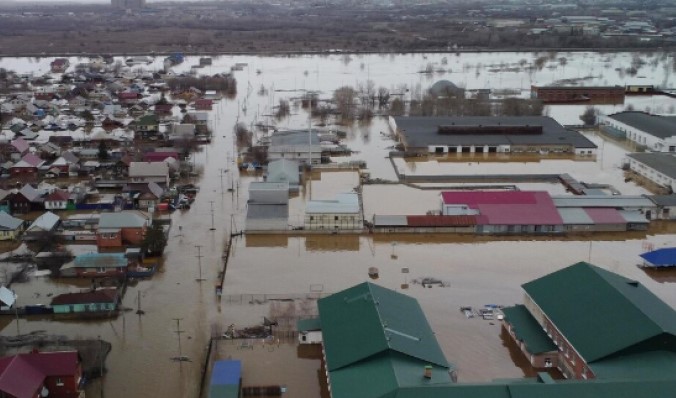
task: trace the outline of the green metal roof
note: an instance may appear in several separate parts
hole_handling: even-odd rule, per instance
[[[525,284],[522,287],[579,353],[589,363],[613,355],[662,335],[667,340],[673,340],[676,333],[676,312],[647,289],[639,283],[584,262],[583,261]]]
[[[238,385],[216,385],[211,387],[210,385],[208,398],[240,398],[240,390]]]
[[[601,360],[590,365],[591,369],[597,378],[602,379],[643,379],[647,380],[654,379],[676,379],[676,353],[669,351],[652,351],[633,355],[622,356],[615,358]]]
[[[398,389],[404,387],[451,383],[448,364],[420,307],[415,299],[370,283],[363,283],[318,301],[326,361],[333,398],[390,398],[395,396]],[[432,366],[432,379],[426,379],[423,375],[426,366]]]
[[[362,361],[354,365],[330,372],[331,389],[333,398],[343,397],[358,398],[382,398],[396,395],[397,389],[405,387],[423,387],[433,385],[443,385],[450,384],[451,380],[447,368],[432,365],[432,377],[428,379],[424,377],[425,363],[406,355],[393,351],[378,354],[366,361]]]
[[[557,347],[547,335],[540,324],[533,317],[524,305],[517,305],[513,307],[503,308],[505,319],[511,326],[518,339],[525,343],[527,351],[533,354],[538,354],[553,351],[557,351]]]
[[[405,354],[424,362],[448,368],[449,365],[416,299],[379,286],[366,282],[324,298],[318,301],[328,371],[333,371],[356,363],[379,353],[390,350]]]
[[[400,389],[391,397],[395,398],[634,398],[639,397],[662,398],[672,398],[676,389],[676,380],[662,381],[646,381],[638,380],[616,381],[609,382],[589,380],[590,381],[562,381],[554,384],[530,383],[504,384],[500,383],[482,384],[456,384],[440,387],[408,388]]]
[[[307,319],[299,319],[297,322],[297,330],[300,332],[321,330],[321,323],[319,318],[311,318]]]

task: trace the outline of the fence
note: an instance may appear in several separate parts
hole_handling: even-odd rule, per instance
[[[222,302],[230,304],[266,304],[272,301],[284,301],[309,300],[316,300],[330,295],[333,293],[319,292],[313,292],[309,293],[285,294],[240,294],[222,295]]]

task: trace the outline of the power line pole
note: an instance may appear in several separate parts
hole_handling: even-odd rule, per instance
[[[194,247],[196,247],[198,251],[198,255],[196,256],[198,260],[198,265],[199,275],[198,279],[195,280],[199,282],[204,281],[204,280],[202,277],[201,258],[203,257],[201,254],[201,245],[197,245]]]
[[[183,318],[173,318],[174,321],[176,321],[176,330],[177,331],[173,332],[177,334],[178,348],[178,356],[173,359],[179,361],[181,361],[180,362],[189,360],[188,359],[188,358],[183,356],[182,353],[181,338],[181,334],[186,332],[180,329],[180,322]]]
[[[214,211],[213,207],[214,201],[210,201],[209,203],[210,203],[211,221],[211,226],[210,230],[213,231],[215,230],[214,221]]]

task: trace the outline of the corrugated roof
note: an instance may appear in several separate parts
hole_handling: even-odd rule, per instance
[[[619,210],[619,214],[623,217],[626,222],[629,223],[637,224],[639,223],[648,224],[651,222],[647,219],[645,214],[639,211],[633,210]]]
[[[407,226],[408,224],[407,216],[399,215],[374,215],[374,226],[378,227],[397,226]]]
[[[635,153],[627,154],[628,157],[634,159],[639,162],[642,163],[648,167],[653,169],[660,173],[665,175],[670,178],[676,178],[676,156],[669,153],[652,153],[647,152],[643,153]]]
[[[407,296],[371,283],[365,282],[322,299],[318,303],[328,370],[332,371],[353,365],[370,357],[389,351],[396,351],[425,362],[445,367],[450,367],[417,301]]]
[[[528,351],[533,354],[538,354],[557,350],[556,346],[543,330],[541,325],[536,321],[524,305],[517,305],[515,306],[502,309],[506,320],[511,326],[518,339],[524,342]]]
[[[637,282],[584,262],[580,262],[525,284],[521,286],[584,359],[589,363],[614,354],[618,354],[639,343],[647,343],[643,350],[650,349],[649,339],[656,346],[669,343],[672,347],[676,342],[676,312],[642,285]]]
[[[108,213],[102,213],[99,218],[99,229],[133,228],[140,228],[149,223],[149,217],[140,211],[120,211],[122,212]]]
[[[589,208],[594,207],[617,208],[625,208],[629,207],[640,208],[649,208],[654,207],[654,203],[649,198],[642,196],[614,195],[587,196],[585,195],[576,196],[568,195],[562,195],[560,196],[551,196],[552,200],[555,206],[559,208],[566,207],[580,207]]]
[[[648,196],[648,197],[651,201],[657,205],[662,206],[676,206],[676,194],[672,194],[670,195],[656,195]]]
[[[594,221],[590,217],[582,208],[557,208],[558,211],[563,221],[563,225],[593,225]]]
[[[49,211],[44,213],[40,216],[28,227],[27,231],[39,231],[37,230],[46,231],[50,231],[54,229],[60,220],[59,216]]]
[[[24,221],[22,219],[16,218],[10,215],[4,211],[0,211],[0,230],[14,231],[22,225]]]
[[[299,332],[308,331],[312,331],[321,330],[321,323],[319,318],[317,317],[318,318],[300,319],[297,322],[297,329]]]
[[[676,133],[676,119],[674,118],[659,116],[637,111],[632,111],[628,112],[623,112],[610,115],[608,117],[646,133],[662,139],[674,136]]]
[[[455,146],[460,145],[569,145],[578,148],[596,148],[596,145],[577,131],[567,130],[553,119],[545,116],[507,116],[493,117],[489,116],[453,117],[429,117],[418,116],[414,117],[394,117],[397,128],[405,137],[405,141],[409,147],[426,147],[430,145]],[[439,134],[437,128],[441,125],[472,126],[543,126],[542,134],[464,134],[460,135],[446,134]]]
[[[411,227],[445,227],[468,226],[476,225],[477,223],[476,217],[472,215],[459,215],[455,216],[435,215],[415,215],[406,217],[408,226]]]
[[[335,200],[312,200],[307,202],[305,212],[308,214],[315,214],[319,213],[330,214],[340,214],[359,213],[360,209],[358,197],[358,194],[354,193],[340,193],[342,194],[337,194]]]
[[[79,268],[90,268],[94,267],[99,268],[122,268],[128,266],[128,261],[124,254],[125,253],[88,253],[86,254],[78,255],[74,260],[74,267]]]
[[[448,191],[442,193],[443,204],[464,204],[471,208],[479,211],[480,215],[477,219],[477,223],[495,225],[562,225],[562,220],[548,193],[543,191]]]
[[[160,162],[131,162],[129,165],[129,177],[156,177],[160,176],[164,177],[169,175],[169,167],[167,163],[162,161]]]
[[[84,304],[107,303],[115,303],[117,300],[117,289],[113,288],[106,288],[104,289],[100,289],[92,292],[72,293],[67,293],[56,296],[52,299],[51,305],[63,305]]]
[[[587,214],[594,222],[596,224],[623,224],[627,222],[616,209],[610,208],[584,208],[584,210]]]
[[[449,365],[416,299],[370,283],[363,283],[319,300],[318,304],[321,321],[326,362],[333,398],[344,398],[394,397],[398,388],[410,386],[450,383],[448,372]],[[433,376],[431,382],[422,377],[425,365],[432,366]]]

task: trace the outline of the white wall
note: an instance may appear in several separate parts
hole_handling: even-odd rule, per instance
[[[323,341],[322,331],[308,331],[306,332],[300,332],[298,335],[298,340],[300,344],[321,344]]]

